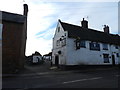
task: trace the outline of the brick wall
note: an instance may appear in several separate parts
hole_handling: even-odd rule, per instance
[[[23,41],[25,41],[25,37],[23,37],[24,29],[24,22],[23,24],[21,23],[17,23],[4,21],[1,23],[3,23],[2,42],[2,63],[3,69],[2,67],[3,73],[11,73],[15,72],[16,69],[20,69],[24,67],[24,56],[25,58],[23,47],[24,46],[23,43],[24,45]]]

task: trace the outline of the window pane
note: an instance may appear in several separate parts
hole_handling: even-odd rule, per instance
[[[90,50],[96,50],[100,51],[100,44],[96,43],[93,43],[93,42],[89,44],[90,46]]]
[[[80,49],[80,40],[76,39],[75,43],[76,45],[76,49]]]
[[[87,47],[85,45],[85,41],[80,41],[80,47]]]
[[[108,44],[102,44],[103,48],[103,50],[108,50]]]
[[[116,56],[119,57],[119,53],[116,53]]]
[[[63,38],[61,42],[62,42],[62,46],[65,46],[66,44],[66,38]]]
[[[118,46],[116,44],[115,48],[118,49]]]
[[[109,54],[103,54],[104,62],[105,63],[109,63]]]
[[[58,33],[60,31],[60,27],[58,27]]]

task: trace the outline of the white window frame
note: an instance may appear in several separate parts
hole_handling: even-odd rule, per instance
[[[102,43],[103,50],[108,50],[108,44],[104,43]]]

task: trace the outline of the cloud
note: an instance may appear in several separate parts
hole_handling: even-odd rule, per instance
[[[0,10],[2,11],[6,11],[14,13],[23,14],[23,4],[22,0],[0,0]]]
[[[36,39],[36,38],[31,38],[31,41],[27,41],[28,45],[26,48],[28,50],[28,52],[26,52],[27,55],[30,55],[36,51],[39,51],[42,55],[46,53],[46,54],[51,51],[52,45],[51,45],[52,40],[46,40],[42,38]],[[32,42],[31,42],[32,41]]]
[[[41,0],[43,2],[118,2],[120,0]],[[35,1],[39,1],[40,0],[35,0]]]
[[[60,19],[65,22],[74,24],[79,25],[80,25],[80,22],[84,16],[85,19],[88,15],[89,18],[87,18],[89,21],[90,27],[95,28],[98,30],[102,30],[102,25],[107,23],[108,24],[112,26],[112,28],[115,28],[115,26],[113,26],[113,24],[115,21],[114,19],[114,21],[110,23],[110,20],[116,16],[112,14],[108,7],[106,9],[106,5],[109,6],[108,4],[102,5],[104,4],[98,3],[88,3],[82,2],[78,3],[74,2],[64,2],[57,3],[59,2],[53,3],[49,3],[45,2],[41,3],[42,2],[36,3],[39,1],[35,0],[36,2],[34,4],[34,10],[32,7],[31,12],[32,13],[29,17],[30,19],[29,24],[31,20],[32,22],[28,25],[31,26],[28,30],[30,30],[28,37],[30,34],[27,50],[28,53],[32,52],[36,49],[38,49],[40,53],[45,54],[50,52],[52,48],[52,38],[54,35],[55,29],[57,25],[57,20]],[[115,11],[114,7],[113,10],[111,7],[111,10]],[[101,19],[97,17],[102,17],[102,19]],[[30,51],[30,45],[32,48]],[[33,45],[32,43],[33,41],[34,43]],[[114,31],[111,32],[115,32],[115,29]],[[106,17],[109,16],[111,17]],[[104,11],[101,11],[102,10]],[[32,18],[33,17],[35,18]],[[31,44],[30,43],[31,41]]]
[[[118,28],[117,22],[118,18],[117,17],[117,7],[113,7],[118,5],[116,4],[118,3],[101,3],[105,1],[101,0],[61,0],[25,0],[25,3],[27,3],[29,8],[28,16],[27,41],[26,51],[26,55],[30,55],[36,51],[39,51],[42,55],[50,52],[52,48],[52,38],[54,35],[58,20],[59,18],[62,21],[73,24],[78,25],[80,25],[80,21],[84,18],[88,20],[89,22],[89,27],[95,29],[103,31],[102,30],[102,25],[104,24],[108,24],[112,33],[117,33],[117,26]],[[2,1],[0,4],[0,9],[4,11],[21,14],[23,13],[23,0],[2,0]],[[105,0],[106,1],[110,2],[111,1]],[[99,1],[99,3],[95,3],[98,2]],[[89,16],[88,17],[88,18],[85,17]],[[118,0],[113,0],[116,1]]]

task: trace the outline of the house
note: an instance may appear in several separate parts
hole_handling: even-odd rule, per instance
[[[33,54],[32,55],[32,63],[38,63],[42,62],[42,55],[38,52],[37,51]]]
[[[9,73],[13,73],[20,70],[24,68],[25,51],[26,46],[27,32],[27,20],[28,6],[29,5],[25,4],[24,5],[23,15],[13,13],[2,11],[1,10],[2,15],[2,19],[1,22],[2,20],[1,26],[2,24],[2,73],[5,74]]]
[[[52,58],[52,63],[57,66],[66,66],[83,65],[118,65],[120,62],[120,36],[115,34],[110,34],[109,26],[105,25],[104,24],[103,32],[98,30],[90,29],[88,26],[88,21],[83,19],[81,22],[81,26],[70,24],[63,22],[60,20],[58,20],[58,22],[54,37],[53,38]]]
[[[51,61],[52,59],[52,52],[48,52],[50,53],[43,55],[43,59],[46,60],[47,60]]]
[[[26,57],[26,63],[29,64],[38,64],[43,62],[42,56],[39,52],[35,51],[36,52],[31,55]]]

